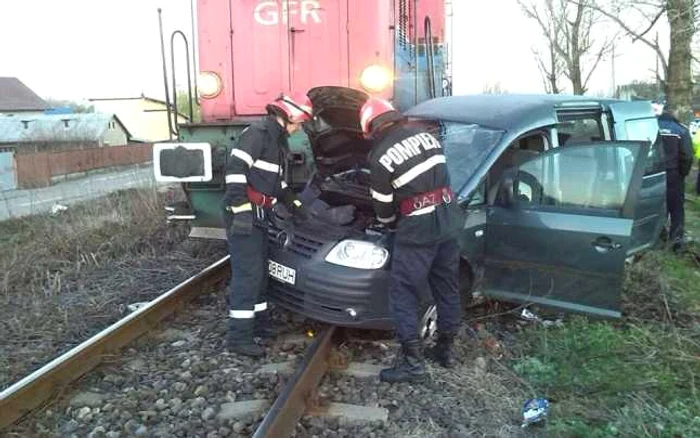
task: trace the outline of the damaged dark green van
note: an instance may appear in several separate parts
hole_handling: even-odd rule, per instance
[[[665,219],[665,173],[657,122],[649,102],[555,95],[474,95],[433,99],[415,107],[405,114],[412,123],[422,124],[439,139],[446,153],[453,188],[466,215],[462,236],[461,288],[467,300],[476,285],[483,295],[506,301],[534,304],[606,317],[620,317],[622,274],[627,258],[654,245]],[[366,157],[371,145],[362,138],[357,115],[365,93],[343,87],[320,87],[309,92],[318,117],[307,129],[315,164],[315,174],[307,187],[327,209],[352,206],[352,215],[342,223],[331,223],[321,217],[294,228],[280,220],[271,230],[270,299],[285,308],[331,324],[372,328],[389,328],[387,288],[391,256],[382,227],[374,219],[368,188]],[[427,329],[435,314],[426,289],[424,321]]]

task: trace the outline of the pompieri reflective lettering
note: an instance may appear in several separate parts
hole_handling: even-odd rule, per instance
[[[413,155],[412,156],[418,155],[420,153],[420,149],[419,148],[421,144],[420,140],[414,136],[407,139],[406,139],[401,143],[406,146],[412,151]]]
[[[389,158],[387,154],[384,154],[379,160],[380,164],[382,164],[388,171],[393,173],[392,161],[390,157]]]
[[[321,6],[319,0],[291,0],[282,2],[282,10],[280,10],[278,1],[262,1],[254,8],[254,18],[257,23],[262,25],[269,26],[277,25],[281,21],[284,23],[289,23],[289,17],[293,15],[299,15],[301,24],[317,23],[321,23],[321,17],[319,13]]]
[[[392,161],[394,163],[398,165],[403,163],[404,162],[406,158],[399,153],[396,148],[396,146],[390,148],[386,153]]]
[[[437,148],[441,148],[441,146],[435,137],[427,133],[422,133],[417,136],[420,140],[419,139],[420,142],[423,146],[425,150],[428,150]]]
[[[422,133],[407,138],[396,144],[390,148],[380,157],[379,162],[390,172],[394,172],[394,166],[402,164],[405,161],[422,153],[421,147],[424,151],[441,148],[440,143],[431,135],[427,133]]]

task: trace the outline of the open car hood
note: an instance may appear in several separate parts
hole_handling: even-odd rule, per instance
[[[360,109],[369,96],[361,91],[345,87],[329,86],[312,88],[308,93],[313,105],[315,118],[312,122],[305,124],[304,129],[311,142],[311,148],[316,163],[317,171],[323,176],[366,165],[368,154],[372,146],[372,142],[364,139],[361,130],[359,116]]]

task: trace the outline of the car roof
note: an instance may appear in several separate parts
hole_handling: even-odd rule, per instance
[[[474,123],[487,127],[509,131],[514,130],[518,131],[537,126],[544,126],[557,123],[555,116],[555,108],[577,107],[597,107],[624,101],[616,99],[568,95],[538,94],[480,94],[478,95],[465,95],[445,97],[428,100],[408,110],[405,114],[411,117],[437,119],[465,123]]]

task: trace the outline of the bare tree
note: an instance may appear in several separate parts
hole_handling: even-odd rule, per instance
[[[600,62],[612,49],[614,37],[598,40],[593,37],[594,29],[600,20],[601,16],[592,6],[594,0],[546,0],[542,1],[530,0],[517,0],[526,16],[536,21],[547,41],[550,54],[557,54],[545,69],[545,75],[548,79],[549,84],[548,88],[552,88],[552,77],[556,78],[558,65],[563,73],[571,82],[574,94],[584,94],[587,90],[590,79]],[[542,62],[539,67],[542,71]]]
[[[692,78],[692,64],[693,58],[692,41],[697,28],[700,4],[694,0],[611,0],[609,5],[594,4],[592,7],[616,23],[634,42],[638,41],[650,47],[657,55],[662,70],[657,73],[657,78],[663,87],[668,102],[674,105],[680,117],[685,119],[691,112],[693,83]],[[663,50],[657,38],[653,38],[649,35],[661,19],[668,20],[670,31],[668,53]],[[641,23],[636,26],[630,23]]]
[[[556,18],[551,13],[552,9],[548,3],[542,12],[539,10],[533,0],[526,2],[526,0],[518,0],[518,3],[528,17],[536,20],[547,42],[547,46],[546,50],[541,50],[533,45],[532,51],[542,78],[545,91],[552,94],[557,94],[562,90],[559,86],[559,81],[563,73],[563,66],[559,55],[557,52],[556,47],[562,39],[561,28]]]
[[[486,84],[483,88],[482,93],[487,94],[508,94],[508,91],[504,88],[502,87],[501,82],[497,81],[492,84],[490,83]]]
[[[561,92],[559,85],[559,80],[561,79],[563,67],[558,55],[553,44],[548,43],[546,52],[544,54],[534,46],[532,50],[540,72],[543,81],[543,85],[546,92],[552,94],[557,94]],[[556,41],[555,30],[551,28],[546,38],[549,42]]]

